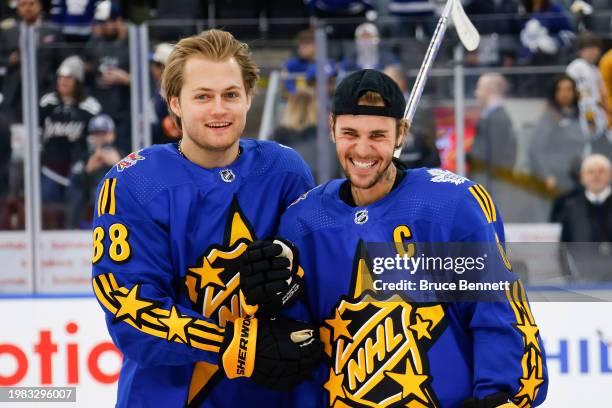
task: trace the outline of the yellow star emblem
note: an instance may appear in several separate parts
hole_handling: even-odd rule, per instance
[[[329,392],[330,396],[330,406],[333,406],[337,398],[340,397],[346,398],[346,394],[342,384],[343,383],[344,375],[343,373],[337,375],[331,367],[328,381],[324,384],[324,388]]]
[[[412,330],[417,334],[417,339],[420,340],[423,336],[431,340],[432,338],[429,329],[432,323],[431,321],[427,320],[423,320],[420,315],[416,315],[416,323],[411,325],[410,328]]]
[[[173,306],[168,317],[164,317],[158,318],[159,322],[163,325],[168,328],[168,333],[166,339],[170,342],[176,338],[180,341],[185,344],[190,344],[186,331],[188,325],[195,319],[184,315],[182,316],[178,310],[177,306]]]
[[[202,263],[202,267],[192,268],[188,270],[196,274],[201,277],[200,284],[200,290],[211,284],[216,285],[224,289],[226,288],[225,284],[220,280],[219,274],[224,271],[224,268],[213,268],[210,262],[207,257],[203,257]]]
[[[136,285],[131,288],[127,294],[124,294],[120,292],[114,292],[115,299],[119,302],[120,306],[115,315],[115,319],[123,319],[128,317],[136,322],[140,314],[146,309],[154,307],[154,302],[139,299],[139,293],[140,285]]]
[[[351,320],[343,320],[339,312],[336,308],[334,318],[325,320],[325,322],[333,328],[333,341],[335,341],[341,336],[345,336],[347,339],[352,340],[352,337],[348,330],[348,326],[351,322]]]
[[[532,344],[536,347],[537,351],[541,349],[537,340],[537,335],[539,331],[538,327],[536,325],[532,325],[526,321],[525,324],[516,325],[517,329],[523,333],[525,337],[525,345],[526,347]]]
[[[422,384],[429,378],[428,375],[422,374],[415,374],[408,360],[406,363],[406,371],[402,374],[389,371],[385,372],[386,375],[402,386],[402,398],[406,398],[410,395],[413,395],[423,401],[427,402],[429,401],[422,388]]]
[[[515,399],[519,399],[525,395],[530,401],[534,400],[537,393],[539,387],[543,384],[544,380],[536,377],[536,369],[532,369],[530,376],[526,378],[520,378],[521,387],[518,393],[516,394]]]

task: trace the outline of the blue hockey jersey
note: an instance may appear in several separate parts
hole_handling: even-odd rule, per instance
[[[124,356],[118,387],[118,407],[197,407],[244,406],[245,400],[273,406],[279,401],[279,393],[263,389],[244,377],[229,381],[217,365],[225,324],[244,314],[240,306],[238,259],[250,241],[275,235],[281,213],[294,199],[314,185],[311,173],[304,162],[295,151],[275,143],[244,139],[239,142],[243,152],[229,167],[205,169],[182,157],[175,144],[157,145],[131,154],[116,164],[99,185],[94,218],[93,285],[95,294],[105,313],[108,329],[113,340]]]
[[[316,373],[312,382],[302,384],[295,394],[295,406],[358,406],[459,407],[464,400],[472,397],[481,398],[499,392],[507,393],[519,407],[536,406],[544,400],[547,389],[547,373],[542,343],[523,288],[513,272],[505,254],[502,219],[490,196],[483,187],[450,172],[438,169],[415,169],[407,172],[403,180],[384,198],[366,207],[351,207],[340,198],[339,190],[344,180],[335,180],[309,191],[288,208],[281,220],[279,234],[295,243],[299,250],[300,262],[305,272],[306,298],[287,311],[292,317],[309,320],[319,326],[330,364]],[[371,284],[374,277],[367,243],[400,243],[400,248],[407,249],[409,243],[434,242],[490,243],[496,251],[487,264],[507,279],[508,284],[500,301],[413,302],[408,291],[380,292]]]

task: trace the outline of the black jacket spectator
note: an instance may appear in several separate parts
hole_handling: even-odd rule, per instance
[[[612,242],[612,197],[610,185],[612,178],[612,171],[609,160],[600,154],[594,154],[584,159],[581,166],[580,175],[583,188],[567,196],[555,206],[551,219],[552,222],[558,222],[562,224],[562,231],[561,242]]]
[[[85,148],[85,139],[87,124],[91,118],[100,111],[100,106],[96,98],[84,96],[82,90],[82,82],[84,74],[83,62],[76,55],[66,59],[59,68],[57,72],[58,77],[56,91],[41,96],[39,110],[42,133],[43,150],[41,155],[42,187],[43,202],[62,202],[68,182],[69,170],[72,163],[81,153]]]

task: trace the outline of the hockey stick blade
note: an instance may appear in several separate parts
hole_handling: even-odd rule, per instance
[[[453,2],[451,9],[451,18],[454,24],[457,33],[461,42],[468,51],[474,51],[478,46],[480,39],[479,33],[466,14],[461,4],[461,0],[452,0]]]

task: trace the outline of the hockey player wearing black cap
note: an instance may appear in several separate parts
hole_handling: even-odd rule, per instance
[[[394,150],[402,144],[407,129],[403,117],[405,105],[401,91],[389,77],[374,70],[362,70],[349,75],[339,85],[333,97],[330,121],[331,133],[346,179],[333,180],[306,193],[286,210],[280,220],[279,235],[295,245],[294,254],[304,272],[305,297],[286,311],[292,318],[305,319],[318,326],[330,363],[316,372],[313,381],[301,385],[289,404],[302,407],[380,406],[490,408],[529,407],[539,405],[547,394],[547,374],[543,345],[523,287],[505,255],[503,225],[499,210],[483,187],[449,171],[425,168],[406,170],[393,160]],[[394,266],[387,273],[371,252],[388,251],[386,256],[424,257],[419,243],[444,243],[440,249],[453,256],[452,245],[487,250],[483,269],[472,273],[470,278],[501,277],[507,284],[486,302],[464,290],[438,298],[433,293],[383,288],[389,274],[406,278]],[[436,276],[438,282],[448,276],[448,283],[454,283],[460,271],[451,270]],[[434,279],[433,271],[420,269],[416,279]],[[264,254],[260,245],[252,250]],[[388,243],[384,248],[371,243]],[[264,271],[259,281],[270,275]],[[250,289],[242,287],[248,298]]]

